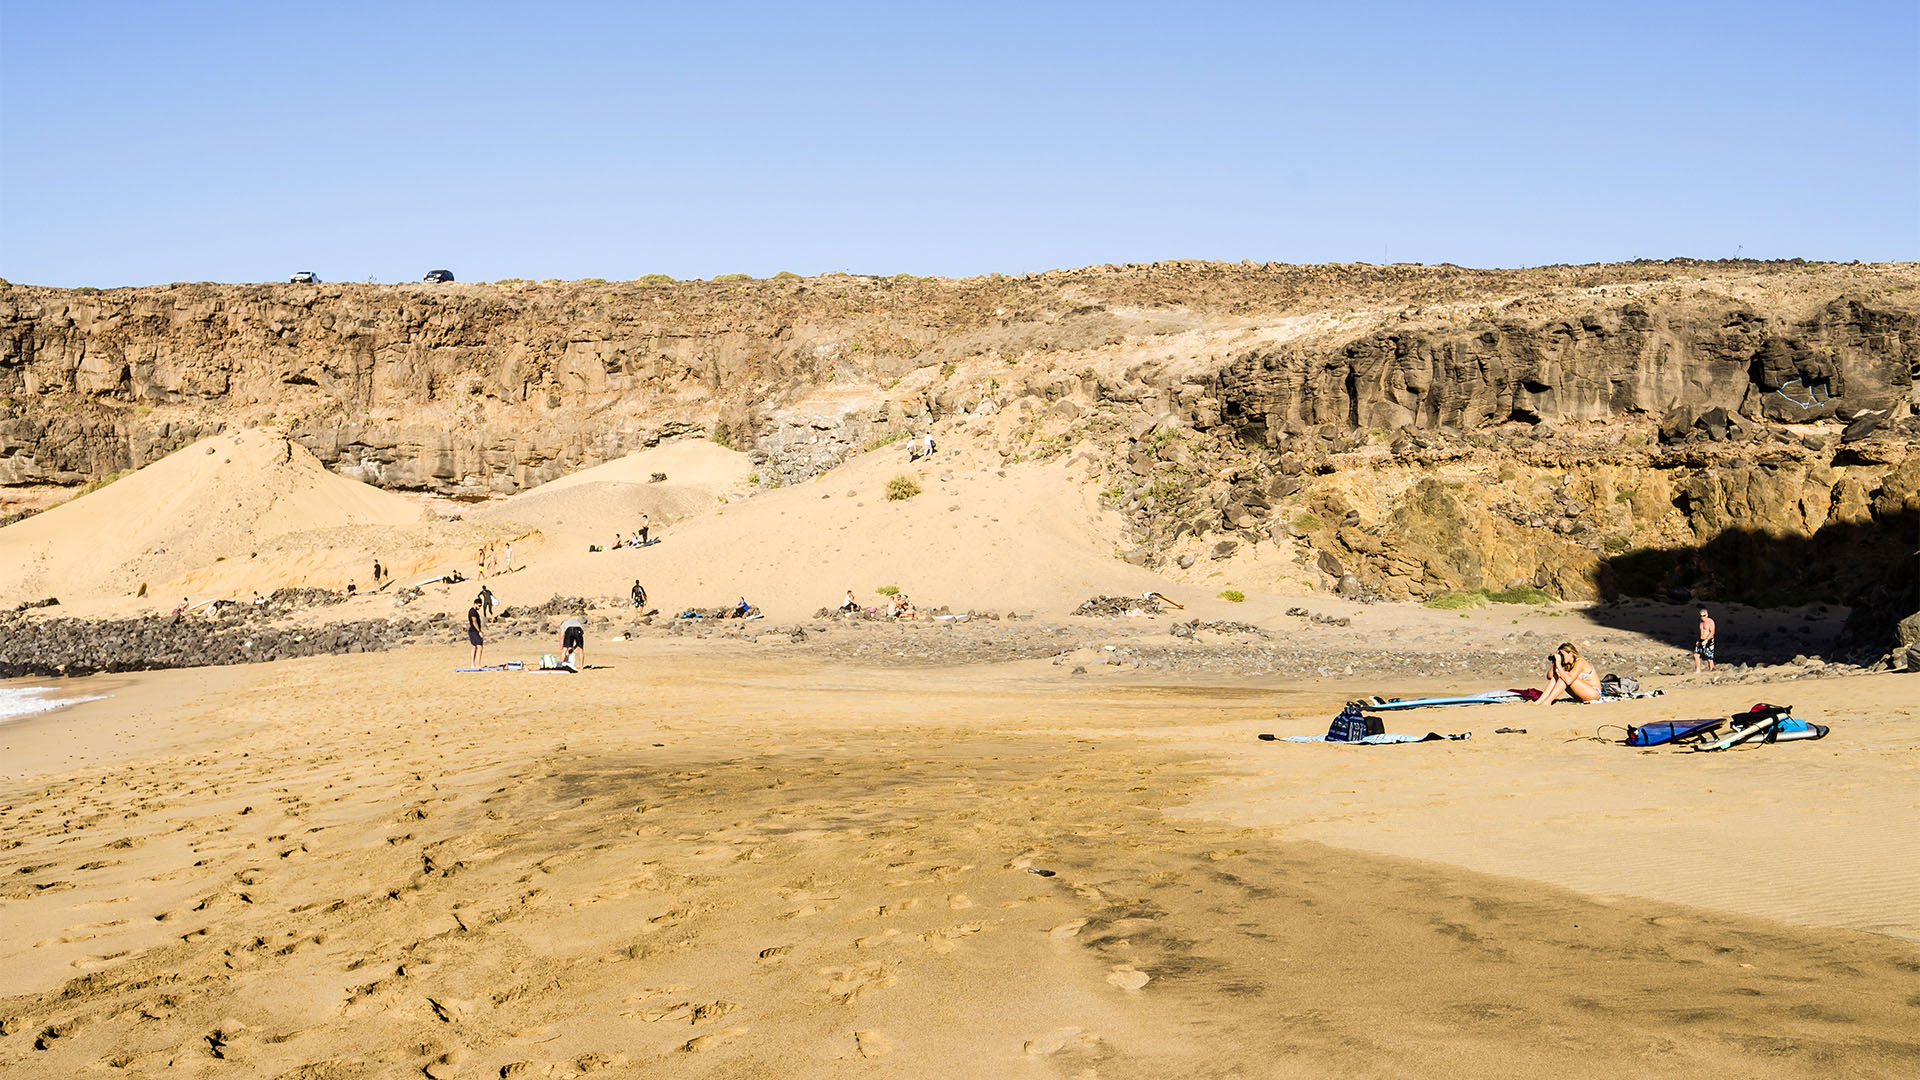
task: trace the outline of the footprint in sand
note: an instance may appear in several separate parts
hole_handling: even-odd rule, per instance
[[[762,950],[757,954],[759,962],[769,964],[781,962],[791,951],[792,945],[770,947]]]
[[[725,1041],[746,1033],[747,1028],[735,1027],[693,1038],[680,1047],[681,1052],[696,1053],[703,1052],[713,1049]]]
[[[1057,941],[1063,941],[1077,935],[1088,923],[1088,919],[1082,918],[1052,927],[1048,932],[1050,938]]]
[[[822,988],[837,1004],[850,1004],[872,989],[890,987],[896,982],[891,965],[877,964],[854,968],[821,968],[818,973],[828,977],[828,981]]]
[[[964,892],[948,895],[947,900],[948,905],[951,910],[964,910],[974,906],[972,901]]]
[[[1050,1056],[1069,1049],[1091,1049],[1101,1042],[1100,1036],[1078,1027],[1063,1027],[1029,1040],[1024,1045],[1025,1053],[1036,1056]]]
[[[899,929],[889,928],[879,934],[866,936],[856,939],[854,943],[855,947],[864,949],[885,945],[900,934]]]
[[[1147,973],[1139,970],[1131,965],[1118,965],[1111,970],[1106,980],[1111,985],[1124,990],[1135,991],[1144,987],[1150,980],[1151,976]]]
[[[855,1031],[854,1035],[857,1051],[863,1058],[872,1059],[881,1057],[892,1051],[892,1044],[884,1035],[875,1031]]]

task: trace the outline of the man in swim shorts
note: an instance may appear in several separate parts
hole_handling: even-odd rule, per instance
[[[562,664],[571,667],[577,672],[585,667],[584,658],[584,621],[576,618],[568,620],[562,624]]]
[[[1706,609],[1700,609],[1697,638],[1694,648],[1695,674],[1701,673],[1703,659],[1706,671],[1712,672],[1714,668],[1716,639],[1716,624]]]
[[[484,648],[484,637],[481,611],[477,601],[470,607],[467,618],[467,627],[469,640],[472,651],[470,666],[476,668],[481,667]]]

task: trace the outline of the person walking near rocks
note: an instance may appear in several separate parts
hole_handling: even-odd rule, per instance
[[[473,602],[483,611],[485,617],[489,619],[493,617],[496,605],[494,595],[484,584]]]
[[[484,647],[484,634],[480,606],[476,597],[476,601],[467,614],[467,628],[471,651],[470,667],[477,668],[482,666]]]
[[[1716,626],[1707,609],[1700,609],[1696,643],[1694,647],[1695,673],[1701,673],[1703,659],[1705,662],[1705,670],[1710,673],[1715,669]]]
[[[636,578],[630,591],[630,597],[632,605],[635,609],[644,608],[647,602],[647,593],[640,581]]]
[[[377,559],[373,563],[372,576],[374,584],[378,586],[382,579],[383,575],[383,569],[381,564]]]

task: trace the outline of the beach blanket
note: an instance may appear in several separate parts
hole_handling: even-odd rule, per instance
[[[1264,741],[1282,741],[1296,743],[1328,743],[1332,745],[1376,745],[1471,739],[1471,733],[1445,734],[1430,732],[1423,735],[1416,735],[1400,733],[1385,733],[1366,736],[1356,741],[1346,742],[1330,740],[1324,735],[1275,736],[1270,734],[1262,734],[1258,737]]]

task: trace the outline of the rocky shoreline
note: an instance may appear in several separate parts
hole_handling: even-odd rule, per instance
[[[1537,662],[1561,635],[1593,639],[1603,668],[1636,677],[1685,674],[1692,666],[1685,650],[1596,618],[1594,626],[1557,632],[1515,631],[1479,649],[1429,648],[1396,643],[1390,624],[1380,636],[1368,632],[1363,615],[1332,620],[1295,607],[1280,626],[1146,617],[1039,619],[1035,613],[967,613],[945,620],[823,615],[797,623],[636,615],[616,598],[554,597],[543,604],[502,609],[490,623],[489,644],[517,643],[556,634],[560,619],[583,617],[590,641],[653,636],[725,645],[742,644],[859,665],[916,668],[1047,660],[1074,676],[1111,668],[1173,675],[1418,678],[1454,677],[1491,686],[1535,682]],[[300,657],[382,651],[417,644],[464,645],[464,627],[444,612],[422,617],[300,622],[309,605],[339,602],[316,591],[315,597],[282,595],[264,606],[233,605],[212,616],[174,615],[105,620],[45,616],[45,609],[0,613],[0,678],[85,676],[93,674],[266,662]],[[1770,631],[1743,645],[1739,662],[1725,664],[1708,682],[1763,682],[1901,668],[1899,658],[1862,665],[1820,656],[1829,625],[1800,632]]]

